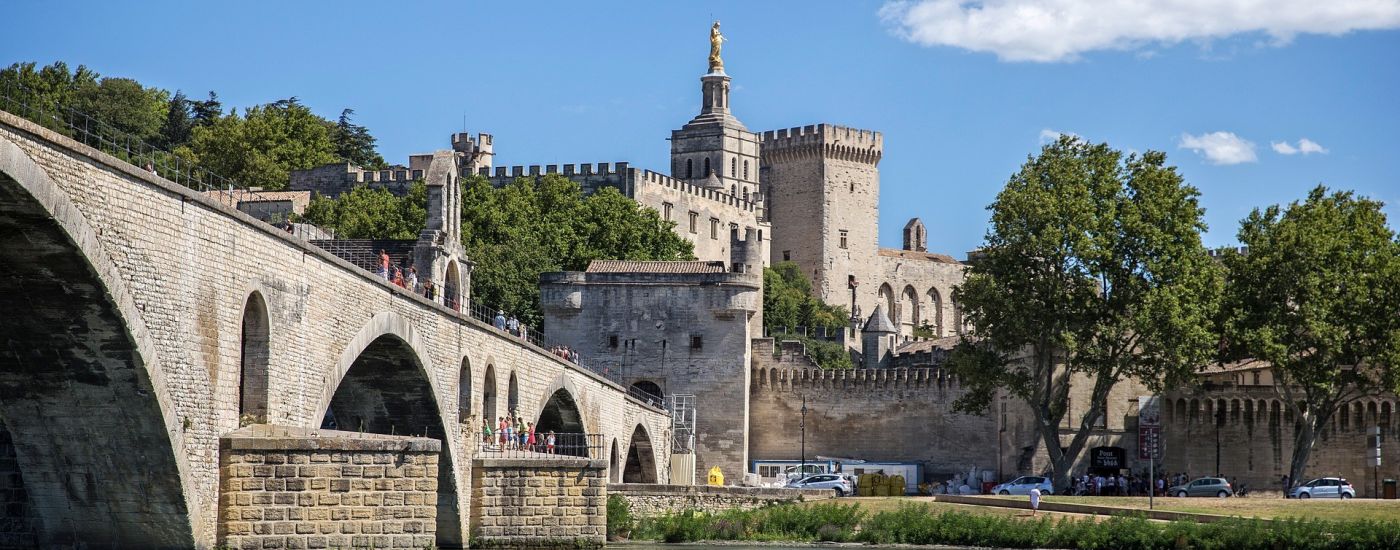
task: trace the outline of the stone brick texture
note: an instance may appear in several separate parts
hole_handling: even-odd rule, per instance
[[[269,317],[267,421],[282,425],[318,428],[336,387],[364,348],[382,336],[407,342],[431,388],[444,427],[479,425],[481,416],[505,416],[506,398],[498,399],[495,410],[482,410],[485,394],[508,395],[507,381],[516,373],[515,400],[523,417],[535,418],[555,390],[567,389],[579,407],[586,430],[625,441],[641,424],[659,445],[668,441],[669,416],[631,396],[607,379],[442,306],[403,291],[318,248],[186,188],[7,113],[0,113],[0,145],[13,144],[21,158],[37,163],[39,173],[25,176],[44,200],[58,205],[52,214],[79,245],[75,255],[90,263],[120,315],[138,359],[123,370],[151,387],[129,398],[144,400],[159,420],[147,428],[169,447],[132,449],[133,442],[103,439],[101,429],[77,428],[61,439],[93,456],[127,452],[167,456],[181,484],[173,500],[184,501],[187,512],[164,510],[160,513],[188,515],[185,539],[200,545],[213,544],[219,497],[219,437],[239,427],[242,316],[251,295],[256,292],[266,301]],[[444,438],[444,468],[450,468],[460,508],[467,507],[470,451],[456,436]],[[129,494],[95,497],[145,502],[133,478]],[[126,487],[124,479],[92,479],[90,486]],[[42,490],[66,502],[63,484],[49,484]],[[147,519],[132,511],[128,525],[141,526]],[[51,467],[62,470],[65,457],[54,456]],[[36,434],[14,432],[17,444]],[[497,384],[489,391],[483,386],[489,378]],[[101,534],[102,524],[84,527]],[[45,445],[58,454],[66,447]]]
[[[240,429],[222,439],[220,459],[221,500],[218,527],[218,545],[232,549],[403,548],[425,549],[435,544],[440,443],[434,439],[396,437],[298,429],[281,430],[267,425]]]
[[[473,495],[470,519],[473,546],[504,546],[514,548],[549,547],[601,547],[606,540],[607,462],[602,460],[576,459],[476,459],[472,476]]]

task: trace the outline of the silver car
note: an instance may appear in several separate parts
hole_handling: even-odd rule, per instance
[[[1344,478],[1329,477],[1316,479],[1291,489],[1288,494],[1288,498],[1308,499],[1313,498],[1334,498],[1345,499],[1354,498],[1356,493],[1352,485]]]
[[[991,490],[991,494],[1002,495],[1028,495],[1031,489],[1035,488],[1039,488],[1042,495],[1049,495],[1053,494],[1053,486],[1050,478],[1038,476],[1021,476],[1011,481],[994,486]]]
[[[1233,495],[1233,489],[1230,483],[1224,478],[1212,477],[1205,477],[1194,480],[1182,485],[1174,486],[1168,489],[1167,494],[1179,497],[1228,497]]]
[[[787,486],[792,488],[815,489],[828,489],[833,490],[838,497],[854,494],[854,487],[850,480],[839,474],[816,474],[791,483]]]

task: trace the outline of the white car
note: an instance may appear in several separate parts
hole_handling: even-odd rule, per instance
[[[1049,495],[1053,494],[1053,486],[1050,478],[1038,476],[1021,476],[1011,481],[997,485],[992,488],[991,493],[997,495],[1028,495],[1031,489],[1035,488],[1039,488],[1042,495]]]
[[[838,497],[850,495],[854,494],[854,486],[849,479],[839,474],[817,474],[791,483],[787,486],[792,488],[815,489],[828,489],[833,490]]]
[[[1355,490],[1349,482],[1343,478],[1329,477],[1314,480],[1293,488],[1288,494],[1288,498],[1308,499],[1313,498],[1334,498],[1347,499],[1355,497]]]

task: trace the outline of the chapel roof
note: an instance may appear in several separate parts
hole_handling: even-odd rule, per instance
[[[653,273],[676,274],[709,273],[726,273],[725,263],[720,261],[637,261],[615,260],[593,260],[584,271],[590,273]]]

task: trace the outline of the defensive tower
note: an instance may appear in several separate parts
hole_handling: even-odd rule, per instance
[[[761,181],[767,215],[775,229],[770,246],[772,261],[794,261],[813,279],[814,289],[824,302],[852,307],[853,285],[873,283],[873,261],[878,253],[879,162],[883,151],[882,135],[878,132],[825,124],[763,132],[760,140],[762,157]]]

